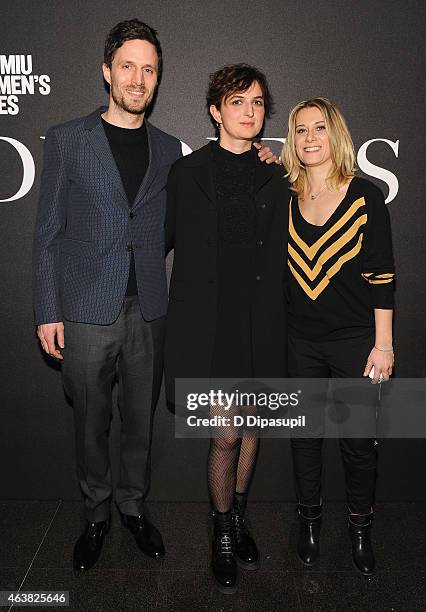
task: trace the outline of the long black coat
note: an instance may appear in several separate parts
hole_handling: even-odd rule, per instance
[[[167,398],[173,402],[175,378],[209,378],[214,346],[218,301],[227,297],[218,295],[217,268],[217,211],[213,178],[212,144],[176,161],[170,172],[167,187],[166,244],[168,250],[174,249],[174,261],[170,287],[165,350],[165,372]],[[289,188],[282,167],[263,163],[257,160],[255,176],[255,205],[257,210],[256,251],[253,269],[252,335],[255,377],[281,377],[286,375],[286,304],[284,287],[286,279]]]

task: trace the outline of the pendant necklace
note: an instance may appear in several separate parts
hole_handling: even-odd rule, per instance
[[[323,192],[326,187],[326,184],[324,184],[324,185],[320,191],[316,194],[311,193],[310,198],[312,200],[313,200],[317,199],[322,192]]]

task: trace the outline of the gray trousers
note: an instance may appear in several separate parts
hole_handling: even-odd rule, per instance
[[[120,471],[115,490],[115,500],[121,512],[131,515],[142,514],[143,501],[148,492],[150,476],[150,453],[152,433],[153,415],[161,384],[164,330],[164,317],[148,323],[142,318],[137,296],[130,296],[125,298],[119,317],[110,325],[97,325],[65,321],[65,348],[63,352],[62,372],[64,388],[73,405],[75,425],[77,470],[80,487],[83,494],[86,519],[92,523],[108,519],[112,494],[112,483],[109,453],[109,436],[112,413],[112,387],[118,377],[118,400],[121,419],[120,448]]]

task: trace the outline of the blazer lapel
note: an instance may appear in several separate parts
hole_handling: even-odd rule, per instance
[[[153,138],[151,127],[148,121],[145,120],[147,135],[149,154],[149,165],[140,186],[133,205],[134,209],[143,202],[149,194],[149,190],[153,183],[162,161],[164,153],[161,143],[158,139]]]
[[[104,129],[100,117],[101,108],[98,111],[97,121],[93,121],[94,118],[94,114],[89,116],[92,121],[88,121],[86,127],[86,134],[88,139],[110,180],[121,196],[121,203],[128,207],[128,200],[123,185],[119,171],[117,167]]]
[[[216,209],[216,200],[214,184],[212,152],[210,147],[206,147],[204,160],[201,164],[194,166],[192,170],[194,179],[197,184],[209,200],[209,208]]]
[[[270,181],[275,171],[276,171],[275,164],[266,164],[266,162],[261,162],[258,159],[256,163],[255,180],[255,193],[257,194],[264,185]]]

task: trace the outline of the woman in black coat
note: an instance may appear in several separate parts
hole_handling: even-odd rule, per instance
[[[218,129],[219,139],[175,163],[169,175],[166,238],[168,250],[174,248],[174,262],[171,280],[165,355],[166,386],[168,399],[173,402],[175,378],[242,378],[283,377],[286,371],[286,325],[284,292],[289,190],[281,167],[261,163],[253,144],[271,111],[272,101],[265,76],[255,68],[241,64],[226,67],[211,75],[207,96],[207,105]],[[222,592],[235,592],[237,579],[236,562],[253,570],[258,564],[257,548],[244,523],[246,496],[255,464],[258,442],[255,434],[228,427],[212,436],[208,462],[208,481],[215,522],[212,562],[213,571]],[[222,407],[210,406],[210,415],[224,414]],[[226,415],[237,414],[239,410],[234,406]]]

